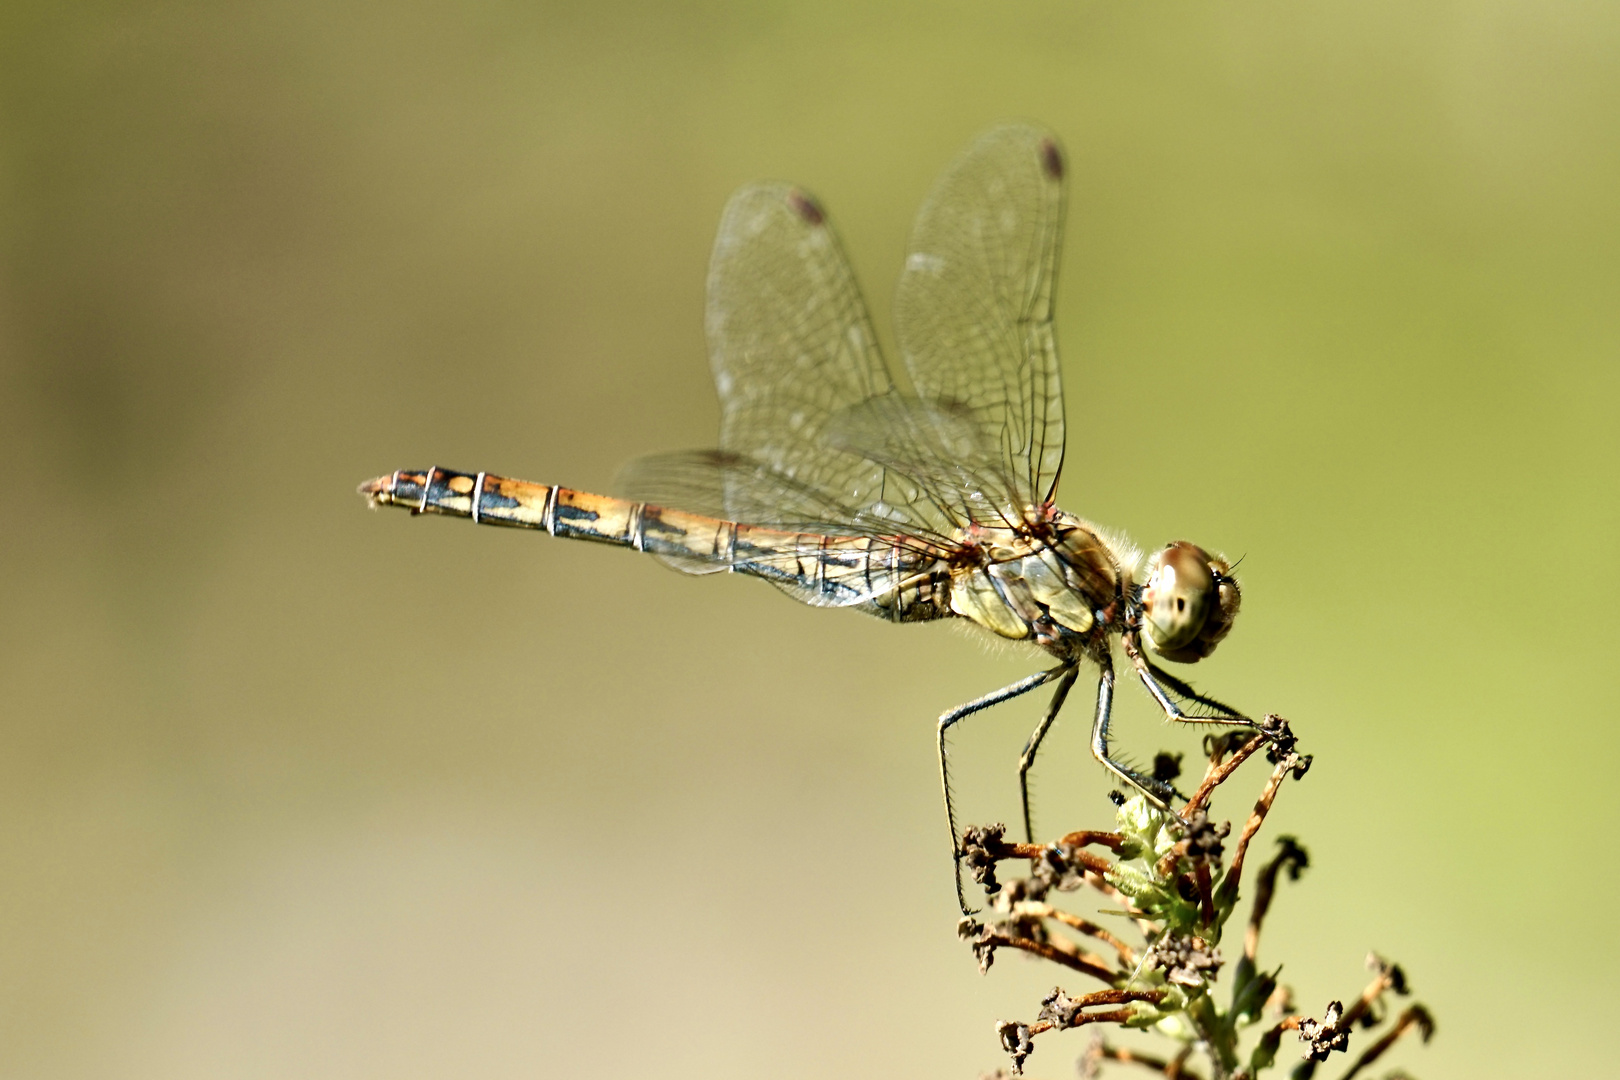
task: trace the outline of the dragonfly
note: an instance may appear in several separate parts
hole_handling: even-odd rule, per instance
[[[887,362],[855,279],[822,205],[797,185],[763,181],[740,188],[725,207],[707,276],[706,337],[722,415],[717,448],[643,457],[621,474],[622,498],[441,466],[399,470],[360,486],[371,502],[635,549],[691,574],[735,573],[764,579],[804,604],[858,610],[898,624],[962,618],[1003,639],[1030,643],[1056,664],[944,713],[937,721],[937,751],[960,907],[968,912],[962,884],[963,844],[952,796],[946,735],[965,718],[1045,686],[1055,688],[1017,763],[1025,836],[1033,843],[1029,779],[1038,752],[1083,668],[1098,672],[1090,751],[1117,780],[1169,813],[1179,796],[1171,781],[1132,765],[1109,750],[1116,646],[1156,706],[1171,722],[1262,727],[1165,670],[1158,661],[1191,664],[1209,655],[1232,628],[1242,595],[1228,560],[1188,541],[1174,541],[1148,557],[1120,535],[1057,507],[1054,500],[1065,456],[1065,411],[1053,311],[1065,206],[1065,158],[1054,135],[1036,126],[1009,123],[980,135],[941,175],[915,219],[892,308],[904,385]]]

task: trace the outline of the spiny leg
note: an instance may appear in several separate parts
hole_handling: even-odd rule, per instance
[[[1187,683],[1153,664],[1144,653],[1134,635],[1126,634],[1122,639],[1122,644],[1144,686],[1170,721],[1188,724],[1217,725],[1240,728],[1255,732],[1259,737],[1276,740],[1277,734],[1268,717],[1266,723],[1257,722],[1224,703],[1197,692]],[[1169,695],[1171,691],[1183,700],[1197,703],[1211,714],[1189,714]],[[1162,801],[1156,799],[1162,809],[1170,811],[1167,798]]]
[[[1263,726],[1234,709],[1214,699],[1198,693],[1188,684],[1156,666],[1131,642],[1126,645],[1126,650],[1144,686],[1170,721],[1188,724],[1209,724],[1238,727],[1262,732]],[[1166,692],[1166,687],[1181,698],[1204,707],[1211,715],[1189,714]]]
[[[960,873],[962,850],[955,821],[948,767],[946,735],[949,728],[968,716],[1021,695],[1056,678],[1071,668],[1059,667],[1046,672],[1041,672],[948,711],[940,716],[938,723],[938,750],[944,799],[951,839],[956,895],[963,915],[972,914],[966,903]]]
[[[1062,707],[1078,673],[1078,665],[1066,669],[1059,682],[1048,709],[1027,743],[1018,763],[1018,773],[1026,842],[1034,843],[1031,809],[1028,786],[1028,775],[1043,740]]]
[[[1092,729],[1091,748],[1093,755],[1104,767],[1131,786],[1142,792],[1156,807],[1167,812],[1172,812],[1169,800],[1174,797],[1174,790],[1168,785],[1116,761],[1109,753],[1108,746],[1112,699],[1115,679],[1111,660],[1105,656],[1102,660],[1102,672],[1099,680],[1096,710]]]

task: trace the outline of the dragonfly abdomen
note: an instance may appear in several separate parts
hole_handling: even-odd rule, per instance
[[[404,470],[366,482],[359,490],[376,504],[401,506],[414,514],[433,513],[473,519],[476,523],[543,530],[553,536],[590,540],[662,555],[723,562],[730,559],[737,527],[734,523],[566,488],[482,473],[470,474],[436,467],[427,471]]]
[[[697,572],[729,571],[766,579],[802,601],[816,605],[854,607],[893,621],[918,621],[948,616],[948,571],[931,572],[935,558],[896,537],[837,536],[792,532],[714,518],[674,509],[484,473],[471,474],[437,467],[429,470],[404,470],[366,482],[359,490],[374,503],[403,507],[414,514],[433,513],[473,519],[476,523],[536,529],[559,537],[589,540],[651,553],[677,568]]]

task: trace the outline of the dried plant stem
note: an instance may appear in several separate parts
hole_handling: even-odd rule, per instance
[[[1184,1046],[1173,1059],[1169,1062],[1164,1071],[1166,1076],[1170,1080],[1177,1080],[1182,1077],[1187,1077],[1191,1080],[1201,1080],[1198,1074],[1185,1070],[1185,1062],[1192,1054],[1192,1047]]]
[[[1137,1065],[1168,1078],[1176,1080],[1203,1080],[1199,1074],[1185,1068],[1185,1062],[1192,1050],[1185,1047],[1172,1058],[1165,1058],[1149,1054],[1140,1053],[1126,1047],[1110,1046],[1098,1040],[1087,1054],[1085,1063],[1093,1068],[1104,1060]],[[1090,1076],[1090,1072],[1083,1071],[1081,1075]]]
[[[1414,1004],[1402,1012],[1391,1029],[1366,1047],[1340,1080],[1350,1080],[1365,1067],[1375,1061],[1408,1031],[1414,1027],[1418,1027],[1425,1043],[1433,1033],[1434,1025],[1432,1017],[1422,1005]]]
[[[1383,964],[1379,961],[1375,977],[1364,989],[1359,998],[1346,1009],[1338,1025],[1339,1030],[1351,1030],[1353,1026],[1384,993],[1396,985],[1398,969]],[[1375,961],[1377,957],[1370,957],[1369,962]]]
[[[1131,1019],[1133,1011],[1127,1007],[1101,1012],[1079,1014],[1072,1023],[1061,1026],[1051,1021],[1041,1021],[1031,1026],[1029,1030],[1032,1036],[1049,1030],[1079,1027],[1089,1023],[1105,1022],[1110,1023],[1124,1023]]]
[[[1171,876],[1182,858],[1186,857],[1190,848],[1189,840],[1183,839],[1172,846],[1166,853],[1155,865],[1155,873],[1162,878],[1167,878]]]
[[[1118,854],[1123,848],[1126,839],[1119,832],[1095,830],[1081,830],[1067,834],[1059,840],[1059,844],[1076,848],[1088,846],[1093,844],[1106,847]]]
[[[1024,901],[1015,906],[1014,911],[1018,916],[1038,918],[1050,918],[1070,928],[1104,942],[1116,951],[1122,966],[1130,967],[1136,964],[1136,952],[1104,927],[1044,902]]]
[[[1082,1077],[1095,1077],[1104,1063],[1113,1062],[1188,1080],[1252,1080],[1276,1066],[1283,1034],[1297,1032],[1304,1053],[1292,1070],[1293,1080],[1310,1080],[1321,1063],[1349,1049],[1352,1029],[1381,1027],[1388,993],[1408,993],[1401,968],[1369,955],[1374,978],[1348,1007],[1331,1001],[1318,1019],[1292,1013],[1291,992],[1257,962],[1260,934],[1284,871],[1294,880],[1308,864],[1308,854],[1292,837],[1279,837],[1280,850],[1257,870],[1241,960],[1231,970],[1230,1004],[1214,992],[1224,964],[1220,949],[1222,930],[1234,914],[1249,850],[1273,808],[1285,777],[1303,778],[1311,758],[1300,754],[1286,720],[1269,714],[1252,732],[1205,740],[1210,760],[1205,776],[1182,813],[1165,812],[1145,796],[1116,801],[1116,831],[1077,830],[1048,845],[1009,842],[1004,825],[973,826],[963,833],[963,858],[986,893],[992,915],[960,919],[958,931],[986,972],[998,948],[1016,949],[1096,979],[1108,987],[1076,998],[1055,986],[1032,1021],[998,1020],[995,1030],[1019,1075],[1039,1034],[1098,1024],[1118,1024],[1179,1042],[1173,1057],[1148,1054],[1095,1039],[1081,1063]],[[1230,850],[1225,847],[1232,825],[1210,820],[1207,810],[1213,792],[1263,747],[1273,766]],[[1351,1080],[1414,1026],[1427,1038],[1434,1026],[1426,1010],[1414,1005],[1357,1058],[1344,1080]],[[1116,907],[1100,907],[1096,915],[1129,919],[1142,934],[1143,944],[1129,944],[1104,924],[1056,907],[1059,896],[1083,891]],[[996,870],[1003,860],[1028,862],[1029,874],[1003,881]],[[1209,1061],[1201,1074],[1185,1067],[1193,1053]],[[1087,938],[1108,947],[1115,956],[1089,951]],[[1243,1030],[1257,1027],[1265,1033],[1250,1043]]]
[[[1199,811],[1207,809],[1207,803],[1214,790],[1250,757],[1266,745],[1266,739],[1256,736],[1247,742],[1222,764],[1212,760],[1204,778],[1179,816],[1184,819]]]
[[[1212,884],[1209,866],[1201,862],[1195,866],[1194,874],[1200,906],[1200,913],[1206,925],[1214,924],[1216,915],[1211,891]]]
[[[1220,888],[1220,897],[1223,904],[1236,899],[1247,852],[1250,843],[1261,827],[1272,806],[1283,781],[1296,765],[1290,754],[1277,763],[1254,806],[1239,836],[1231,862]]]
[[[1133,1017],[1133,1011],[1127,1006],[1133,1002],[1147,1002],[1157,1004],[1165,998],[1166,992],[1161,990],[1135,991],[1131,990],[1112,989],[1092,992],[1072,1001],[1073,1011],[1063,1020],[1041,1020],[1029,1026],[1030,1036],[1051,1030],[1064,1030],[1082,1026],[1089,1023],[1125,1023]],[[1124,1005],[1128,1007],[1106,1011],[1087,1013],[1079,1010],[1100,1005]]]
[[[1062,936],[1050,935],[1047,940],[1048,945],[1065,953],[1077,961],[1105,970],[1114,970],[1105,957],[1085,950],[1075,943]],[[1117,979],[1119,972],[1114,972]]]
[[[1062,965],[1111,985],[1121,979],[1122,973],[1108,966],[1098,957],[1092,958],[1082,954],[1072,953],[1049,943],[1000,933],[987,929],[976,939],[984,945],[1017,949]]]
[[[1290,837],[1279,838],[1282,848],[1275,857],[1264,866],[1257,878],[1255,896],[1244,938],[1244,955],[1252,964],[1256,959],[1260,935],[1275,893],[1277,877],[1285,866],[1291,866],[1291,876],[1296,877],[1305,864],[1307,858],[1303,849]]]
[[[1048,845],[1003,842],[999,847],[991,846],[990,849],[995,857],[1000,858],[1010,857],[1037,860],[1045,858],[1049,849]],[[1114,866],[1107,858],[1081,850],[1074,850],[1067,853],[1069,860],[1099,874],[1104,874]]]

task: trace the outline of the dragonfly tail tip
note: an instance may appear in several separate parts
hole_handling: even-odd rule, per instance
[[[384,496],[391,494],[393,475],[369,479],[357,487],[357,493],[365,497],[369,505],[374,507],[384,500]]]

